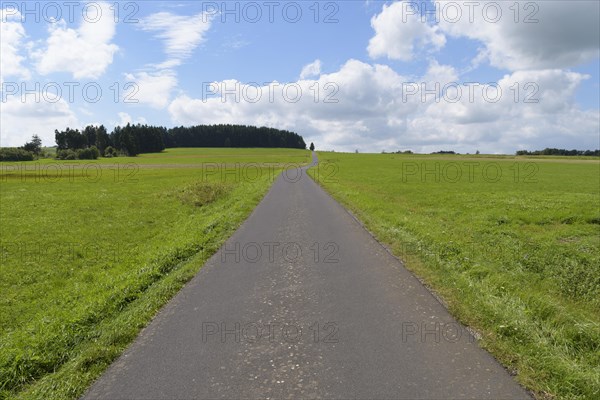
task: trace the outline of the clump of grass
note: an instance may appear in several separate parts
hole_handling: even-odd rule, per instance
[[[219,182],[207,182],[202,181],[198,182],[195,182],[175,191],[174,194],[183,204],[195,207],[201,207],[215,202],[227,196],[232,191],[234,187],[233,185]]]

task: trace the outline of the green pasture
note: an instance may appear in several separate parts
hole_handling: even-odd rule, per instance
[[[321,166],[310,171],[320,184],[364,223],[367,228],[443,299],[453,314],[479,334],[483,346],[491,351],[520,381],[540,398],[600,399],[600,160],[596,158],[430,155],[320,153]],[[328,165],[327,177],[323,178],[323,165]]]
[[[58,161],[50,159],[21,163],[0,163],[0,322],[0,398],[30,398],[51,399],[78,398],[86,388],[136,336],[138,332],[239,226],[259,202],[282,169],[310,162],[310,151],[283,149],[170,149],[160,154],[147,154],[132,158],[116,158],[93,161]]]

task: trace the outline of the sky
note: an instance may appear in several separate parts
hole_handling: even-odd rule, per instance
[[[521,149],[533,150],[548,147],[586,149],[600,149],[600,1],[586,1],[328,1],[194,1],[50,2],[0,1],[0,146],[21,146],[35,133],[49,146],[54,144],[54,130],[104,124],[108,129],[129,123],[144,123],[169,127],[222,123],[267,126],[297,132],[321,150],[373,152],[407,150],[426,153],[443,150],[464,153],[512,153]]]

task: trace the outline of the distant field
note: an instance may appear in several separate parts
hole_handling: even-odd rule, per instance
[[[0,398],[77,398],[85,389],[136,336],[138,332],[239,226],[264,195],[282,168],[308,163],[310,156],[308,151],[281,149],[170,149],[160,154],[147,154],[132,158],[116,158],[93,161],[57,161],[49,159],[23,163],[0,163],[0,333]]]
[[[512,371],[516,371],[518,380],[541,398],[600,399],[600,162],[599,158],[482,156],[366,154],[319,153],[319,160],[335,172],[323,179],[321,170],[314,168],[309,171],[332,195],[349,209],[418,276],[442,297],[454,315],[481,334],[481,343]]]
[[[156,164],[195,164],[197,165],[205,163],[279,163],[283,164],[290,163],[304,162],[306,152],[293,149],[247,148],[203,148],[200,153],[197,148],[174,148],[172,149],[167,149],[160,153],[153,153],[141,154],[134,158],[126,157],[100,158],[89,162],[101,165],[110,165],[118,163],[129,163],[134,162],[139,165]],[[57,163],[56,159],[39,159],[40,164]],[[53,148],[46,148],[45,150],[50,154]],[[59,161],[68,163],[73,161]]]

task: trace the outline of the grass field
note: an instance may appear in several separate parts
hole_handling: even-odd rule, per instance
[[[479,333],[482,343],[539,398],[584,399],[600,399],[600,161],[596,158],[529,158],[501,156],[475,156],[319,153],[320,162],[330,166],[327,179],[322,179],[322,172],[313,167],[310,172],[320,184],[362,221],[368,229],[444,300],[452,313]]]
[[[0,398],[27,398],[54,399],[77,398],[86,388],[136,336],[138,332],[239,226],[264,195],[282,168],[307,163],[310,157],[309,151],[281,149],[170,149],[162,153],[91,161],[55,161],[47,158],[33,163],[0,163],[0,339]]]

